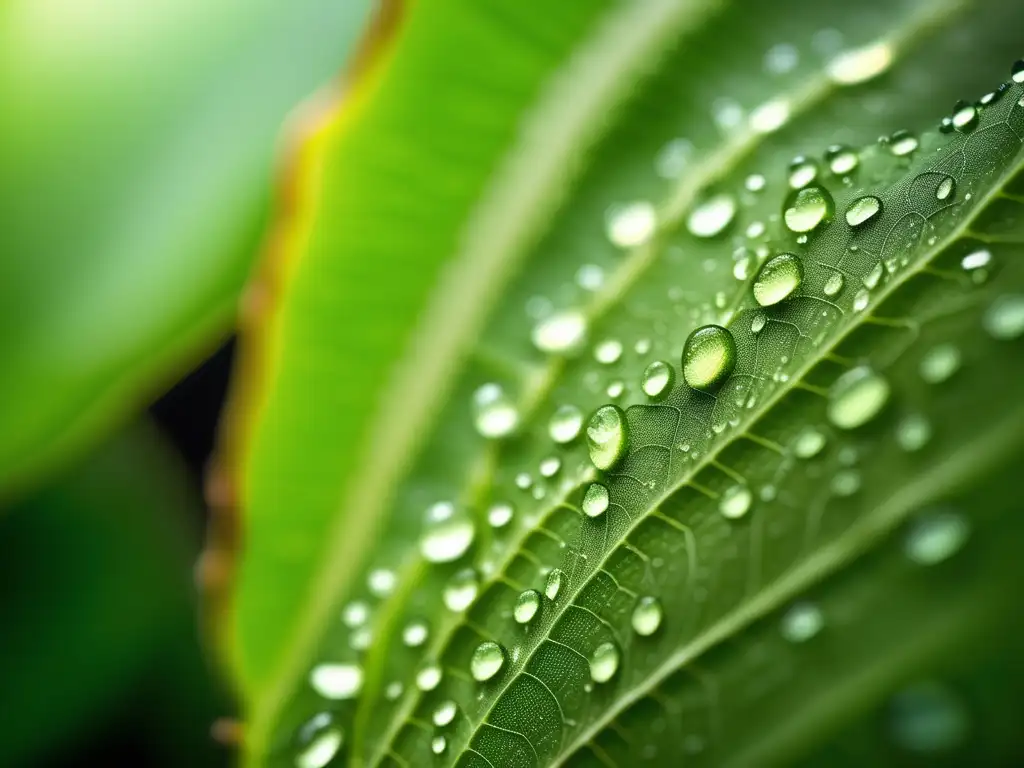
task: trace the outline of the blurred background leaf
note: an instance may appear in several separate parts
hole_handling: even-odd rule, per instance
[[[0,393],[0,486],[25,478],[85,442],[184,368],[226,333],[265,220],[273,158],[286,114],[342,66],[365,18],[369,0],[222,0],[10,0],[0,5],[0,215],[0,356],[5,361]]]

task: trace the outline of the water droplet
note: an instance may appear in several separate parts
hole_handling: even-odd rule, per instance
[[[457,513],[452,502],[442,501],[434,504],[427,510],[425,518],[425,528],[419,543],[421,553],[429,562],[438,563],[455,561],[467,551],[475,536],[475,529],[470,519],[465,514]]]
[[[753,284],[752,289],[755,300],[763,307],[772,306],[791,297],[799,288],[803,279],[803,265],[798,256],[790,253],[780,253],[767,261],[762,265]]]
[[[442,679],[442,672],[440,667],[435,664],[428,664],[419,669],[416,675],[416,684],[419,689],[424,692],[428,692],[435,689]]]
[[[742,121],[743,117],[743,109],[736,101],[723,97],[715,100],[712,106],[712,116],[717,126],[722,130],[728,132],[738,127]]]
[[[734,278],[740,281],[745,281],[749,275],[749,270],[752,260],[751,255],[743,255],[734,263],[733,270],[733,274]]]
[[[334,722],[330,713],[322,712],[315,715],[299,729],[297,740],[299,748],[295,758],[295,768],[324,768],[337,754],[343,743],[343,732]]]
[[[404,644],[409,647],[417,647],[421,646],[426,642],[429,633],[427,625],[421,621],[416,621],[406,625],[402,632],[402,639]]]
[[[515,621],[520,624],[525,624],[531,621],[538,611],[540,604],[540,596],[537,590],[526,590],[519,595],[513,611],[513,616]]]
[[[325,663],[314,667],[310,674],[310,684],[319,695],[332,700],[348,700],[356,697],[361,689],[363,681],[362,669],[358,665],[346,663]]]
[[[432,715],[432,720],[435,726],[439,727],[443,727],[450,724],[454,719],[457,712],[457,706],[455,702],[451,700],[445,700],[436,707]]]
[[[397,576],[393,571],[386,569],[374,569],[368,576],[368,587],[370,591],[374,596],[382,598],[390,595],[394,590],[397,580]]]
[[[942,201],[950,197],[955,191],[955,180],[952,176],[947,176],[939,182],[936,188],[936,199]]]
[[[557,408],[550,420],[548,426],[548,434],[555,443],[564,444],[571,442],[579,435],[583,421],[583,414],[580,409],[573,405],[562,405]]]
[[[443,754],[447,746],[447,741],[445,735],[436,735],[431,741],[431,750],[433,754],[438,755]]]
[[[667,179],[674,179],[679,177],[685,168],[693,151],[693,144],[685,138],[675,138],[665,144],[657,154],[655,160],[655,171],[661,177]]]
[[[587,322],[585,317],[579,310],[571,309],[556,313],[540,321],[534,326],[531,338],[535,347],[542,352],[556,354],[571,352],[579,348],[585,340],[587,328]]]
[[[804,427],[797,436],[794,442],[793,447],[794,454],[799,458],[804,459],[808,459],[818,454],[824,447],[826,443],[826,438],[823,433],[811,427]]]
[[[609,493],[607,487],[599,483],[592,483],[587,487],[582,504],[582,508],[585,514],[593,518],[598,517],[606,511],[609,505]]]
[[[939,344],[927,351],[920,362],[919,372],[923,380],[931,384],[937,384],[946,381],[960,368],[962,357],[959,349],[951,344]]]
[[[991,265],[992,259],[992,253],[986,249],[978,249],[964,256],[961,260],[961,266],[966,272],[971,273],[976,282],[983,282],[987,274],[987,268]]]
[[[359,601],[353,601],[344,607],[342,613],[342,619],[344,624],[351,628],[355,628],[364,624],[369,617],[369,609],[366,603]]]
[[[830,194],[823,188],[819,186],[810,186],[791,193],[785,203],[783,215],[787,228],[794,233],[809,233],[822,226],[827,226],[831,221],[834,214],[834,203]]]
[[[401,682],[396,680],[389,683],[387,685],[384,692],[385,698],[389,701],[395,701],[401,696],[404,690],[404,686]]]
[[[878,284],[883,274],[884,268],[882,262],[880,261],[875,264],[871,270],[863,279],[863,283],[867,289],[874,289]]]
[[[820,632],[824,625],[824,618],[821,611],[815,604],[808,602],[798,602],[791,606],[782,617],[781,628],[781,634],[787,640],[794,643],[801,643],[810,640]]]
[[[738,519],[743,517],[749,510],[753,501],[753,497],[749,487],[743,484],[738,484],[730,487],[723,492],[719,500],[719,512],[728,519]]]
[[[797,156],[790,163],[788,169],[788,183],[791,188],[795,190],[801,189],[809,185],[817,178],[819,170],[818,164],[812,159],[804,156]]]
[[[556,599],[561,587],[563,573],[561,569],[555,568],[550,571],[545,582],[544,593],[547,598],[553,601]]]
[[[885,378],[867,366],[861,365],[844,373],[834,382],[829,391],[827,411],[830,421],[840,429],[853,429],[867,423],[881,411],[890,396],[890,387]]]
[[[360,651],[365,650],[370,647],[373,637],[371,629],[366,626],[355,629],[352,633],[349,640],[349,645],[352,650]]]
[[[651,341],[647,338],[639,338],[634,345],[634,351],[639,355],[645,355],[651,351]]]
[[[539,472],[542,477],[546,478],[550,478],[555,476],[561,468],[561,459],[556,456],[551,456],[542,460],[539,465]]]
[[[766,52],[764,62],[765,68],[769,73],[778,75],[787,73],[791,71],[797,66],[799,59],[799,53],[793,45],[786,43],[780,43],[773,46]]]
[[[915,753],[932,753],[950,750],[963,742],[969,730],[969,719],[967,711],[962,702],[943,686],[931,681],[923,681],[911,685],[896,693],[889,702],[889,731],[894,741],[902,748]]]
[[[694,236],[702,238],[710,238],[722,233],[732,221],[736,212],[736,201],[732,196],[726,193],[721,193],[711,197],[700,204],[692,210],[687,220],[687,228]]]
[[[599,265],[593,264],[583,264],[578,269],[575,276],[575,283],[582,289],[589,292],[596,292],[604,285],[604,271]]]
[[[494,641],[484,641],[477,646],[472,656],[470,664],[470,670],[473,678],[479,682],[487,681],[494,677],[503,666],[505,659],[503,649]]]
[[[786,123],[790,116],[790,105],[787,99],[777,98],[760,105],[752,111],[749,119],[751,130],[757,133],[767,134],[776,131]]]
[[[725,328],[715,325],[708,325],[697,329],[690,334],[686,341],[682,355],[682,368],[684,380],[690,387],[700,390],[714,389],[725,381],[734,369],[736,360],[736,345],[732,334]]]
[[[650,240],[655,231],[657,223],[657,215],[654,207],[649,201],[637,201],[628,204],[612,206],[607,212],[605,222],[607,237],[612,244],[621,248],[628,248],[642,245]]]
[[[1016,84],[1024,83],[1024,59],[1018,60],[1011,66],[1011,80]]]
[[[473,395],[474,423],[477,433],[486,438],[499,438],[507,436],[515,430],[519,422],[519,413],[513,401],[506,394],[500,385],[493,383],[487,383],[478,388]]]
[[[761,312],[755,312],[752,317],[751,324],[751,332],[755,334],[759,333],[764,328],[767,323],[768,318],[766,314]]]
[[[921,515],[910,526],[904,542],[904,552],[909,559],[920,565],[933,565],[943,562],[960,550],[969,535],[970,529],[967,520],[955,511],[940,510]]]
[[[931,425],[925,416],[918,414],[910,414],[900,421],[897,427],[896,438],[898,445],[904,450],[910,452],[920,450],[930,440],[932,433]]]
[[[844,277],[842,273],[838,272],[833,272],[824,285],[823,290],[826,295],[831,297],[834,296],[840,292],[844,283]]]
[[[644,393],[652,399],[657,399],[668,393],[674,384],[675,370],[670,364],[664,361],[658,360],[648,365],[642,376],[641,386]]]
[[[835,473],[832,477],[830,485],[832,492],[836,495],[842,497],[850,496],[856,493],[861,487],[861,479],[860,475],[856,470],[850,469],[842,469]]]
[[[856,170],[859,164],[859,158],[856,152],[850,147],[846,145],[837,144],[829,146],[825,154],[825,160],[831,172],[835,175],[840,176],[844,176],[849,174]]]
[[[865,224],[878,215],[882,210],[882,201],[877,197],[870,195],[860,197],[852,201],[846,211],[845,216],[847,223],[852,227],[858,227]]]
[[[488,522],[493,528],[502,528],[510,522],[514,513],[512,506],[506,503],[496,503],[489,508],[487,516]]]
[[[876,77],[888,69],[893,59],[893,51],[890,44],[884,41],[879,41],[859,48],[849,50],[839,54],[827,64],[827,74],[834,83],[841,85],[851,85],[861,83]]]
[[[661,603],[655,596],[645,596],[640,598],[634,609],[631,621],[634,631],[641,636],[649,636],[655,633],[660,626],[663,618],[663,611]]]
[[[896,156],[907,156],[919,148],[919,142],[916,136],[907,130],[899,130],[892,134],[888,140],[888,146],[891,153]]]
[[[982,320],[983,327],[994,339],[1006,341],[1015,339],[1024,334],[1024,295],[1016,294],[1006,294],[996,298],[988,308],[985,313]]]
[[[620,380],[614,380],[607,386],[606,393],[609,398],[616,399],[622,396],[625,391],[625,383]]]
[[[617,362],[621,357],[623,350],[623,345],[617,340],[613,339],[609,339],[601,342],[595,347],[594,356],[598,363],[609,365]]]
[[[466,568],[456,572],[450,579],[443,592],[443,600],[447,608],[454,612],[460,612],[466,610],[476,598],[479,588],[478,576],[474,569]]]
[[[591,679],[597,683],[604,683],[610,680],[616,673],[619,663],[619,650],[613,643],[607,641],[598,645],[591,656],[590,665]]]
[[[865,289],[861,289],[855,294],[853,304],[853,309],[858,312],[864,310],[868,305],[870,298],[869,292]]]
[[[960,132],[965,133],[971,132],[977,127],[979,120],[979,112],[975,106],[962,101],[955,105],[952,116],[952,124],[954,129]]]
[[[587,439],[590,457],[594,465],[601,470],[611,470],[624,456],[628,447],[628,428],[625,415],[621,409],[614,405],[605,405],[598,409],[591,418],[587,428]]]
[[[761,174],[751,174],[746,177],[744,185],[747,190],[751,192],[758,192],[763,190],[766,185],[766,178]]]

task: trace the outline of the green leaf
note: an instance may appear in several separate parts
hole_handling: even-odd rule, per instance
[[[838,756],[853,741],[861,765],[934,749],[947,756],[986,737],[973,723],[993,722],[988,754],[1006,757],[1016,747],[1004,712],[1016,681],[981,660],[1013,622],[1016,527],[1007,475],[1021,448],[1022,228],[1024,85],[1012,84],[947,133],[936,126],[958,98],[973,102],[1007,76],[1023,11],[992,2],[830,4],[796,1],[773,5],[661,2],[589,6],[580,18],[556,18],[484,3],[415,7],[352,120],[326,131],[311,152],[287,270],[240,396],[246,431],[236,476],[247,527],[230,639],[249,715],[246,749],[250,765],[351,764],[500,766],[654,764],[765,765]]]
[[[0,280],[0,354],[5,362],[0,393],[0,485],[23,482],[109,424],[226,333],[265,219],[273,155],[287,111],[337,72],[364,18],[368,3],[313,0],[284,4],[263,0],[211,4],[202,0],[156,0],[142,14],[115,0],[13,0],[0,9],[0,199],[4,225]]]

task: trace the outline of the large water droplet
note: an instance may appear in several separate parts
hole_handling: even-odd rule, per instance
[[[582,508],[585,514],[593,518],[598,517],[606,511],[609,505],[609,493],[607,487],[599,483],[593,483],[588,486],[582,502]]]
[[[444,753],[447,747],[447,738],[443,735],[437,735],[431,739],[431,750],[433,754],[440,755]]]
[[[586,337],[587,323],[585,316],[579,310],[569,309],[554,314],[540,321],[534,326],[531,337],[534,345],[539,351],[555,354],[567,353],[578,349],[583,343]]]
[[[752,504],[753,496],[748,486],[744,484],[737,484],[730,487],[723,492],[719,500],[719,512],[728,519],[738,519],[743,517],[749,510]]]
[[[434,504],[428,509],[425,518],[425,528],[419,542],[421,554],[429,561],[435,563],[455,561],[465,553],[474,539],[475,529],[469,517],[462,513],[457,513],[452,502],[442,501]]]
[[[361,689],[363,681],[363,673],[361,667],[355,664],[343,663],[325,663],[314,667],[310,674],[310,684],[316,692],[325,698],[336,700],[348,700],[356,697]]]
[[[587,439],[590,457],[594,465],[599,469],[607,471],[613,468],[624,456],[628,447],[628,428],[625,415],[621,409],[614,405],[605,405],[598,409],[592,417],[587,427]]]
[[[952,176],[947,176],[939,182],[936,188],[936,199],[942,201],[951,197],[955,192],[955,180]]]
[[[890,396],[890,387],[886,379],[869,367],[862,365],[847,371],[835,381],[830,389],[827,410],[829,419],[838,427],[844,429],[853,429],[871,421],[882,409]]]
[[[550,600],[554,601],[557,597],[561,588],[563,573],[560,569],[556,568],[551,570],[546,579],[544,590],[545,596]]]
[[[867,223],[880,214],[883,206],[881,200],[875,196],[870,195],[860,197],[852,201],[846,211],[845,216],[847,223],[852,227],[858,227]]]
[[[615,674],[618,668],[620,654],[616,645],[610,641],[599,644],[595,649],[591,657],[590,666],[591,677],[595,683],[604,683],[610,680]]]
[[[484,641],[477,646],[471,658],[470,669],[472,676],[477,682],[484,682],[494,677],[503,666],[505,659],[503,649],[494,641]]]
[[[675,372],[673,367],[665,361],[658,360],[651,363],[643,372],[641,385],[642,389],[647,396],[653,399],[659,399],[669,392],[674,384]]]
[[[888,69],[893,59],[893,51],[891,45],[886,41],[880,41],[859,48],[846,51],[833,58],[827,65],[827,74],[832,81],[840,85],[851,85],[861,83],[876,77]]]
[[[682,355],[682,368],[684,380],[692,388],[700,390],[709,390],[721,385],[731,374],[736,364],[736,347],[734,338],[728,330],[718,325],[708,325],[697,329],[690,334],[686,341]]]
[[[432,714],[432,720],[435,726],[442,727],[449,725],[454,719],[457,712],[457,706],[455,702],[451,700],[445,700],[438,704]]]
[[[836,144],[827,148],[825,155],[825,160],[831,172],[837,176],[844,176],[851,173],[856,170],[859,164],[859,158],[856,152],[850,147],[846,145]]]
[[[416,685],[421,691],[428,692],[435,689],[442,679],[442,669],[436,664],[428,664],[419,669],[416,675]]]
[[[819,170],[818,165],[813,159],[803,156],[798,156],[791,161],[788,168],[788,174],[787,179],[789,186],[793,189],[798,190],[808,186],[817,178]]]
[[[799,643],[808,641],[820,632],[824,625],[824,618],[820,610],[815,604],[808,602],[798,602],[791,606],[783,616],[781,624],[781,634],[787,640],[794,643]]]
[[[524,590],[518,597],[516,604],[513,610],[513,616],[516,622],[520,624],[525,624],[531,621],[538,611],[540,604],[540,596],[537,590]]]
[[[562,405],[556,409],[549,422],[548,429],[549,435],[554,442],[560,444],[565,444],[570,442],[578,436],[583,422],[583,412],[574,405]]]
[[[655,596],[644,596],[639,599],[632,614],[631,621],[634,631],[641,636],[649,636],[655,633],[660,626],[663,618],[663,611],[661,603]]]
[[[476,571],[471,568],[466,568],[456,572],[450,579],[443,592],[443,601],[448,609],[455,612],[460,612],[466,610],[476,598],[479,588],[479,581]]]
[[[772,306],[788,298],[799,289],[803,279],[803,266],[799,257],[790,253],[781,253],[766,261],[761,267],[751,289],[756,301],[763,307]]]
[[[295,757],[295,768],[324,768],[338,753],[343,743],[343,731],[335,723],[330,713],[322,712],[315,715],[299,729],[297,737],[298,750]]]
[[[788,230],[800,234],[810,233],[822,226],[827,226],[831,221],[834,214],[834,202],[827,190],[819,186],[810,186],[791,193],[786,201],[783,212],[783,217]]]
[[[923,681],[907,687],[893,696],[889,703],[889,728],[892,738],[901,747],[914,753],[932,753],[950,750],[963,742],[969,730],[969,717],[964,704],[945,687],[930,681]]]
[[[960,350],[952,344],[945,343],[936,345],[926,352],[919,363],[919,372],[923,380],[928,383],[935,384],[941,383],[949,379],[960,368],[962,359]]]
[[[940,510],[921,515],[910,525],[904,544],[904,550],[908,558],[921,565],[934,565],[944,561],[960,550],[969,535],[970,529],[968,522],[963,516],[953,511]]]
[[[1006,341],[1015,339],[1024,334],[1024,295],[1016,294],[1008,294],[997,297],[986,311],[982,320],[983,327],[993,339]]]
[[[804,459],[808,459],[818,454],[824,447],[826,443],[826,437],[822,432],[812,427],[804,427],[797,436],[794,442],[793,447],[794,454],[799,458]]]
[[[478,433],[482,436],[488,438],[500,438],[511,434],[519,424],[519,413],[513,401],[506,394],[500,385],[493,383],[487,383],[478,388],[473,395],[474,424]]]
[[[972,131],[977,127],[979,120],[979,114],[978,110],[974,105],[961,101],[955,105],[952,116],[952,124],[954,129],[963,133],[968,133]]]
[[[720,193],[706,200],[692,210],[687,220],[687,227],[691,234],[698,237],[705,238],[713,237],[723,232],[732,221],[736,212],[736,202],[732,195],[725,193]]]
[[[657,217],[654,206],[649,201],[637,201],[624,205],[619,205],[611,207],[606,215],[606,233],[609,240],[613,245],[622,248],[628,248],[641,245],[649,241],[656,229]]]
[[[414,621],[405,626],[402,632],[402,639],[404,644],[409,647],[418,647],[423,645],[428,638],[429,632],[427,625],[421,621]]]
[[[891,153],[896,156],[907,156],[919,148],[919,142],[916,136],[907,130],[898,130],[888,140],[888,146]]]

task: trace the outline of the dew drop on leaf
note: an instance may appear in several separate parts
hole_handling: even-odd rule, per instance
[[[772,306],[792,296],[800,287],[803,280],[803,266],[799,257],[790,253],[781,253],[771,258],[762,265],[753,284],[752,289],[755,300],[763,307]]]
[[[920,565],[935,565],[948,559],[962,547],[969,534],[969,526],[967,520],[960,514],[946,509],[921,514],[909,527],[904,543],[904,552],[910,560]]]
[[[842,497],[853,496],[861,487],[861,480],[860,473],[853,469],[843,469],[838,471],[832,476],[830,484],[831,491],[837,496]]]
[[[794,643],[801,643],[810,640],[820,632],[824,625],[824,618],[818,606],[810,602],[798,602],[791,606],[785,613],[782,618],[780,630],[783,637],[787,640]]]
[[[515,621],[520,624],[525,624],[531,621],[538,611],[540,603],[540,596],[537,590],[524,590],[518,597],[516,604],[513,610],[513,616]]]
[[[899,157],[906,156],[917,150],[919,146],[919,142],[916,136],[907,130],[899,130],[892,134],[888,140],[888,148],[892,154]]]
[[[361,689],[363,681],[363,673],[361,667],[355,664],[341,663],[325,663],[314,667],[310,674],[310,684],[316,692],[325,698],[336,700],[348,700],[356,697]]]
[[[932,681],[923,681],[908,686],[895,694],[890,700],[888,706],[888,723],[890,736],[898,746],[910,752],[927,754],[948,751],[961,744],[968,734],[970,725],[968,713],[962,701],[944,686]]]
[[[827,190],[819,186],[811,186],[792,192],[787,198],[783,212],[784,222],[789,230],[798,234],[810,233],[817,229],[830,223],[834,214],[834,202]]]
[[[751,192],[760,192],[766,187],[766,178],[761,174],[751,174],[746,177],[744,185],[747,190]]]
[[[882,202],[878,197],[871,195],[866,195],[858,198],[852,201],[846,211],[845,216],[847,223],[852,227],[858,227],[864,225],[877,216],[882,210]]]
[[[991,265],[992,261],[992,253],[987,249],[982,248],[975,250],[961,258],[961,266],[964,271],[971,275],[972,280],[977,284],[983,283],[987,279],[988,269]]]
[[[496,503],[489,508],[487,514],[488,523],[495,528],[502,528],[510,522],[514,513],[512,506],[506,503]]]
[[[369,609],[366,603],[361,601],[353,601],[345,606],[342,611],[342,620],[345,625],[351,628],[355,628],[364,624],[369,617]]]
[[[724,231],[732,221],[736,212],[736,202],[733,196],[726,193],[720,193],[704,201],[692,210],[687,220],[687,228],[692,235],[702,238],[710,238],[718,235]]]
[[[531,338],[534,345],[539,351],[555,354],[560,354],[574,351],[582,345],[586,338],[587,326],[586,318],[580,310],[568,309],[554,314],[538,322],[532,330]]]
[[[889,398],[890,387],[886,379],[869,367],[862,365],[845,372],[835,381],[829,391],[827,411],[830,421],[836,426],[842,429],[853,429],[871,421],[882,409]]]
[[[891,45],[883,40],[856,49],[852,49],[841,53],[831,60],[827,66],[827,74],[832,81],[840,85],[851,85],[865,82],[879,75],[887,70],[893,61],[893,51]]]
[[[445,735],[436,735],[431,741],[431,750],[433,754],[440,755],[444,753],[447,747],[447,741]]]
[[[551,570],[546,579],[544,590],[545,596],[550,600],[554,601],[557,597],[561,588],[563,573],[560,569],[556,568]]]
[[[613,643],[607,640],[596,647],[590,659],[590,671],[592,680],[597,683],[604,683],[610,680],[615,674],[618,668],[620,655],[617,646]]]
[[[598,291],[603,286],[605,277],[604,271],[599,265],[593,264],[583,264],[578,269],[575,276],[575,281],[578,286],[585,291],[594,292]]]
[[[919,366],[919,374],[925,382],[932,384],[942,383],[954,375],[961,366],[962,356],[959,348],[951,344],[943,343],[935,346],[928,350],[921,359]]]
[[[419,542],[420,553],[430,562],[438,563],[455,561],[467,551],[475,536],[475,529],[471,520],[465,514],[457,512],[452,502],[442,501],[434,504],[427,510],[424,531]]]
[[[550,478],[555,476],[561,468],[561,459],[556,456],[552,456],[544,459],[540,462],[538,469],[541,476],[545,478]]]
[[[793,445],[793,451],[796,456],[802,459],[808,459],[818,454],[824,447],[826,443],[826,437],[822,432],[812,427],[804,427],[797,436]]]
[[[1008,294],[996,298],[984,313],[982,322],[985,329],[992,338],[1003,341],[1013,340],[1024,334],[1024,295],[1014,294]]]
[[[844,176],[856,170],[859,164],[859,158],[857,153],[850,147],[846,145],[837,144],[829,146],[824,157],[830,171],[837,176]]]
[[[926,417],[920,414],[910,414],[902,419],[897,426],[896,435],[897,444],[904,450],[910,452],[918,451],[925,446],[930,439],[932,434],[931,424]]]
[[[297,768],[324,768],[338,753],[343,743],[343,731],[334,722],[332,715],[327,712],[322,712],[315,715],[299,728],[297,738],[298,750],[296,754],[294,763]]]
[[[834,272],[828,278],[823,287],[823,291],[826,295],[831,297],[837,295],[842,289],[844,282],[844,275],[840,272]]]
[[[644,596],[639,599],[632,613],[631,622],[634,631],[641,636],[649,636],[655,633],[661,625],[663,614],[662,606],[659,600],[652,596]]]
[[[609,365],[618,361],[622,355],[623,349],[622,343],[614,339],[609,339],[601,342],[595,347],[594,354],[595,360],[602,364]]]
[[[808,186],[817,178],[819,170],[818,164],[814,160],[804,156],[798,156],[790,162],[788,169],[787,181],[791,189],[798,190]]]
[[[435,664],[427,664],[418,671],[416,677],[416,684],[418,689],[425,692],[428,692],[435,689],[442,679],[442,672],[440,667]]]
[[[714,389],[725,381],[733,371],[736,361],[736,347],[734,338],[728,330],[718,325],[707,325],[693,331],[687,338],[682,355],[682,369],[685,382],[692,388],[700,390]]]
[[[450,611],[459,612],[466,610],[476,598],[479,588],[479,581],[476,571],[470,567],[458,571],[450,578],[443,591],[443,600],[445,605]]]
[[[484,641],[479,644],[474,651],[470,663],[470,671],[473,678],[479,682],[487,681],[494,677],[503,666],[505,659],[504,651],[495,641]]]
[[[786,124],[790,116],[790,102],[784,98],[776,98],[762,104],[755,108],[750,114],[749,123],[752,131],[756,133],[768,134],[776,131]]]
[[[435,726],[442,727],[451,723],[454,719],[457,712],[457,706],[455,702],[449,699],[439,703],[432,713],[432,721]]]
[[[352,632],[349,641],[349,645],[351,649],[359,651],[366,650],[370,645],[373,638],[373,634],[371,630],[367,625],[359,628]]]
[[[585,514],[593,518],[598,517],[606,511],[609,505],[609,492],[606,486],[600,483],[593,483],[588,486],[582,502],[582,508]]]
[[[404,690],[403,684],[399,681],[393,681],[388,683],[384,690],[385,699],[389,701],[395,701],[401,696]]]
[[[370,572],[367,583],[370,591],[374,596],[383,598],[389,596],[394,590],[397,580],[397,575],[392,571],[387,569],[379,568]]]
[[[1024,83],[1024,59],[1015,61],[1011,68],[1011,78],[1013,82],[1019,84]]]
[[[558,407],[552,416],[548,425],[548,434],[553,441],[558,444],[566,444],[574,440],[579,435],[583,421],[583,412],[574,405],[563,405]]]
[[[960,132],[965,133],[971,132],[977,127],[979,120],[979,113],[977,108],[973,105],[963,101],[959,101],[954,108],[952,116],[952,124],[954,129]]]
[[[754,312],[752,317],[750,329],[752,333],[757,334],[764,328],[767,323],[768,318],[766,314],[762,312]]]
[[[605,405],[598,409],[591,418],[587,428],[587,441],[591,460],[598,469],[607,471],[613,468],[625,455],[628,445],[628,429],[624,413],[616,405]]]
[[[955,180],[952,176],[947,176],[939,182],[936,188],[936,199],[942,201],[951,197],[955,191]]]
[[[511,434],[519,424],[519,413],[513,401],[504,391],[500,385],[493,383],[485,383],[474,392],[473,399],[474,424],[478,433],[485,438],[500,438]]]
[[[674,382],[675,370],[670,364],[664,361],[658,360],[648,365],[642,375],[641,388],[646,395],[653,399],[662,398],[672,387]]]
[[[878,284],[882,276],[884,269],[882,262],[878,261],[862,280],[866,288],[871,289],[875,288]]]
[[[638,201],[623,205],[617,205],[610,208],[607,213],[605,223],[607,237],[612,244],[621,248],[628,248],[641,245],[649,241],[655,231],[657,223],[657,215],[654,207],[649,201]]]
[[[421,621],[414,621],[405,626],[402,632],[402,639],[404,644],[408,647],[418,647],[423,645],[428,638],[429,631],[427,625]]]
[[[736,484],[725,490],[720,497],[718,507],[721,514],[728,519],[738,519],[746,515],[750,508],[753,500],[753,496],[748,486],[744,484]]]

